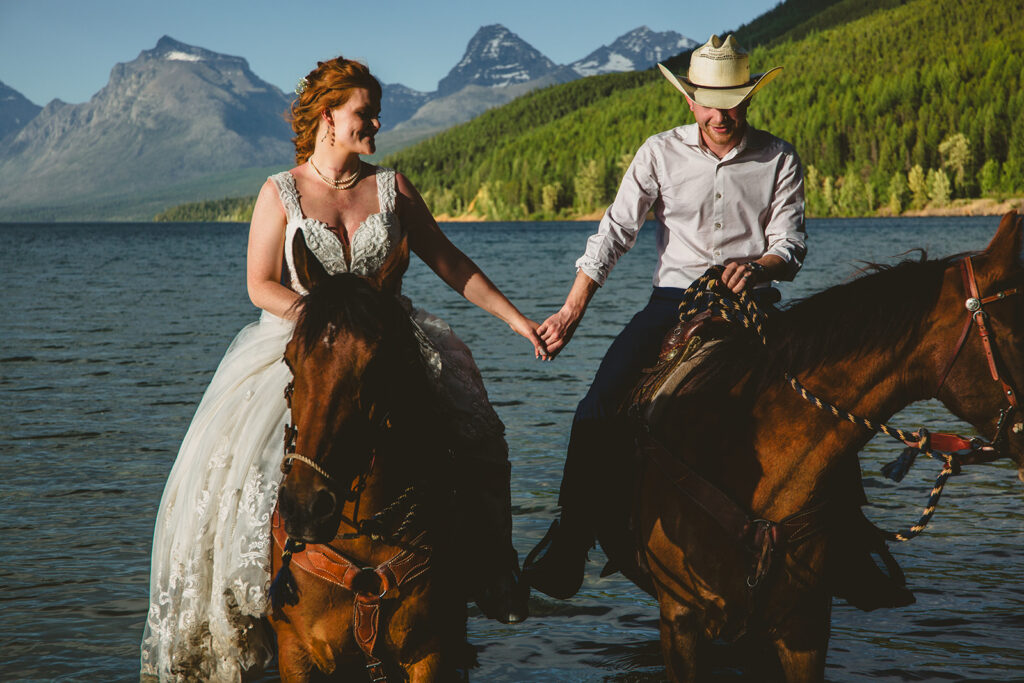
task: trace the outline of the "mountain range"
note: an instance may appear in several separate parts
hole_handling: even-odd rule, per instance
[[[470,120],[488,109],[502,105],[532,90],[585,77],[609,73],[649,69],[657,62],[697,46],[697,42],[673,31],[656,32],[643,25],[619,37],[610,45],[601,46],[586,56],[568,65],[557,65],[503,25],[495,24],[480,28],[471,39],[461,60],[439,83],[434,92],[415,91],[400,84],[385,84],[382,106],[385,115],[378,141],[378,155],[385,155],[436,134],[456,124]]]
[[[253,74],[244,58],[220,54],[163,36],[153,49],[144,51],[133,61],[114,65],[107,85],[87,102],[73,105],[57,99],[40,108],[0,82],[0,180],[8,190],[0,197],[0,220],[146,219],[167,206],[182,202],[250,193],[269,172],[292,163],[291,129],[283,118],[292,97]],[[596,74],[647,68],[659,59],[696,45],[676,32],[655,32],[642,26],[569,65],[557,65],[502,25],[483,26],[470,40],[463,58],[439,81],[436,91],[420,92],[400,84],[383,85],[384,128],[378,138],[378,156],[395,151],[535,89]]]

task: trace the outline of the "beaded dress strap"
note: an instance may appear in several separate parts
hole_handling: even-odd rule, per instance
[[[268,177],[275,184],[289,223],[302,220],[303,217],[299,201],[299,198],[294,178],[291,173],[287,171],[282,172]]]
[[[394,169],[383,167],[378,167],[377,174],[378,198],[379,205],[381,213],[394,213],[396,206],[396,198],[397,194],[395,177],[396,173]]]

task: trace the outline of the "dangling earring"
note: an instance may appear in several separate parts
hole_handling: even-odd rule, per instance
[[[330,116],[326,110],[324,110],[321,115],[324,122],[327,126],[327,127],[319,141],[323,141],[330,137],[329,146],[333,147],[335,143],[333,119]]]

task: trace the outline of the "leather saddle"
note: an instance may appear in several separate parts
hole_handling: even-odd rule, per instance
[[[700,363],[716,342],[731,333],[735,325],[719,317],[714,317],[710,311],[703,311],[687,320],[678,322],[663,338],[657,361],[654,366],[644,369],[641,378],[628,398],[625,407],[628,415],[648,425],[656,424],[664,410],[668,398],[672,396],[688,376]]]

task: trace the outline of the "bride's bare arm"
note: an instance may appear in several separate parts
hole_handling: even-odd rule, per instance
[[[507,323],[515,331],[532,343],[537,357],[546,359],[548,355],[543,343],[536,332],[537,324],[522,314],[489,279],[477,265],[448,239],[440,229],[429,210],[414,187],[402,174],[396,174],[400,219],[408,232],[410,249],[420,257],[440,278],[469,301]]]
[[[250,226],[247,254],[247,287],[250,300],[258,307],[280,317],[294,317],[293,306],[300,296],[290,289],[280,284],[285,236],[286,216],[275,185],[268,179],[261,189],[256,201]]]

